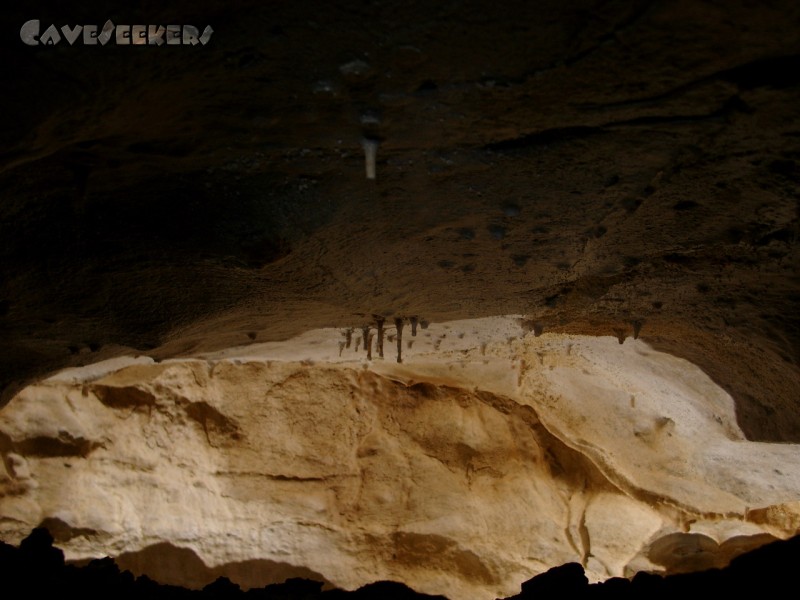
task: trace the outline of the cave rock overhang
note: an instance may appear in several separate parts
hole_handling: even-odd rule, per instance
[[[794,534],[800,524],[800,460],[796,445],[748,442],[737,424],[733,399],[697,367],[638,340],[542,333],[520,316],[507,316],[433,324],[397,319],[352,328],[315,330],[285,342],[253,344],[210,354],[158,362],[146,356],[121,358],[61,372],[21,391],[0,413],[0,441],[4,460],[0,483],[1,535],[18,542],[36,525],[48,525],[70,560],[112,554],[125,567],[174,583],[199,587],[223,573],[247,586],[258,586],[299,574],[313,574],[337,586],[352,588],[380,579],[400,580],[423,592],[458,598],[510,595],[530,576],[571,560],[583,563],[591,580],[630,575],[639,570],[677,572],[722,565],[746,549]],[[157,566],[188,552],[200,567],[166,570]]]

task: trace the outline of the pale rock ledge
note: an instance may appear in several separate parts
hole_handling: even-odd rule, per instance
[[[747,442],[737,426],[732,399],[691,363],[653,350],[640,340],[526,333],[522,319],[511,316],[436,324],[404,335],[403,360],[371,358],[343,330],[317,330],[283,343],[256,344],[214,354],[157,363],[144,356],[65,371],[22,391],[0,411],[0,537],[16,544],[36,525],[47,524],[70,560],[112,555],[125,567],[166,582],[200,587],[223,573],[248,588],[294,576],[314,577],[348,589],[381,579],[401,580],[419,591],[463,600],[516,594],[522,581],[553,566],[578,560],[592,580],[628,575],[642,569],[672,572],[719,566],[737,554],[778,537],[793,536],[800,524],[800,453],[797,446]]]

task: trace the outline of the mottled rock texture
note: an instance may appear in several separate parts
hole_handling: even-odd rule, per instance
[[[246,587],[259,587],[292,576],[311,576],[351,590],[381,578],[402,581],[419,591],[461,599],[510,595],[531,575],[566,562],[581,562],[592,580],[631,575],[642,569],[668,573],[722,566],[741,552],[795,532],[800,515],[800,455],[797,446],[748,442],[736,424],[732,399],[695,366],[636,341],[620,346],[615,338],[522,334],[520,318],[455,322],[428,329],[402,364],[390,361],[369,362],[353,349],[334,361],[282,362],[253,356],[256,351],[277,356],[303,351],[297,341],[238,349],[245,356],[156,363],[144,361],[104,373],[67,372],[22,391],[0,414],[0,436],[6,467],[0,502],[3,536],[18,542],[34,525],[47,525],[71,560],[111,553],[122,566],[169,583],[201,587],[222,573]],[[338,332],[324,329],[306,351],[317,360],[336,351]]]

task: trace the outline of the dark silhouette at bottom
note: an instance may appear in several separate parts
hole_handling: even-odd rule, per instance
[[[0,576],[4,589],[34,597],[44,594],[95,599],[204,599],[255,598],[267,600],[399,600],[427,599],[444,600],[443,596],[432,596],[418,593],[401,583],[383,581],[370,584],[351,592],[336,589],[323,591],[323,583],[301,578],[288,579],[283,583],[245,591],[226,577],[221,577],[201,590],[158,584],[146,576],[136,577],[128,571],[122,571],[112,558],[95,559],[83,567],[65,564],[63,551],[53,546],[53,538],[46,528],[36,528],[17,548],[0,541]],[[523,583],[521,593],[506,600],[527,600],[551,598],[675,598],[682,594],[732,595],[757,594],[761,597],[777,596],[794,589],[797,567],[800,562],[800,536],[784,541],[777,541],[737,557],[725,568],[663,577],[655,574],[640,572],[632,579],[614,578],[595,584],[589,584],[582,566],[575,562],[554,568]]]

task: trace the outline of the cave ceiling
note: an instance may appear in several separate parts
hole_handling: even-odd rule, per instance
[[[634,1],[286,2],[141,2],[124,11],[92,0],[72,5],[4,7],[0,176],[0,384],[5,402],[25,385],[58,369],[143,353],[158,359],[282,339],[319,327],[360,327],[374,316],[423,318],[432,322],[516,313],[547,332],[633,337],[695,363],[734,397],[740,429],[752,440],[800,442],[798,343],[797,213],[800,176],[800,6],[795,2]],[[22,44],[19,27],[31,18],[43,25],[178,24],[214,29],[204,45],[150,45]],[[365,140],[377,147],[374,180],[365,176]]]

